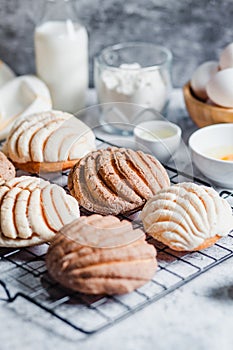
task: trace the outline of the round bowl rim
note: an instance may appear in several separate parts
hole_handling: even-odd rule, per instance
[[[218,124],[215,124],[207,126],[204,127],[197,130],[189,137],[188,144],[191,150],[196,153],[196,154],[209,161],[213,161],[220,164],[232,164],[233,166],[233,161],[223,160],[208,156],[197,150],[196,149],[193,145],[193,138],[200,133],[206,131],[206,129],[212,129],[222,127],[226,128],[233,127],[233,123],[222,123]]]
[[[167,47],[163,45],[156,44],[152,42],[136,41],[126,41],[124,42],[119,42],[115,44],[104,47],[94,58],[94,60],[95,64],[96,64],[114,71],[122,70],[123,68],[116,67],[114,66],[110,66],[103,61],[103,56],[106,52],[111,50],[114,51],[118,50],[125,46],[126,47],[131,47],[136,46],[141,47],[150,46],[155,48],[165,53],[166,57],[163,61],[158,64],[151,65],[147,67],[141,67],[140,70],[143,71],[152,71],[157,70],[161,67],[171,64],[173,57],[172,51]]]
[[[133,129],[134,137],[144,141],[145,142],[157,144],[162,142],[165,143],[168,141],[172,140],[174,137],[174,139],[178,138],[176,137],[181,138],[182,133],[182,129],[176,124],[169,121],[157,120],[152,120],[150,121],[142,122],[135,126],[134,131]],[[168,125],[169,125],[175,130],[175,134],[173,135],[162,139],[160,138],[152,140],[147,139],[140,136],[138,133],[139,130],[151,131],[147,129],[142,127],[141,125],[143,124],[147,124],[148,123]]]

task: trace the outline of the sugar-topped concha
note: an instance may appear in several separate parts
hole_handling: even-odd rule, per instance
[[[15,169],[13,165],[7,158],[4,154],[5,153],[0,152],[0,185],[4,184],[4,182],[10,180],[15,177],[16,171],[15,173]]]
[[[228,234],[233,228],[233,219],[231,207],[227,201],[219,196],[219,194],[212,188],[204,186],[200,186],[193,183],[182,183],[161,191],[148,201],[141,214],[141,218],[146,232],[154,238],[175,250],[184,251],[189,251],[205,249],[213,244],[220,238]]]
[[[68,184],[71,193],[86,210],[103,215],[115,215],[129,213],[141,209],[149,198],[153,197],[157,192],[163,188],[169,187],[170,181],[167,172],[160,162],[152,156],[143,152],[123,148],[112,147],[105,149],[101,149],[90,153],[83,158],[74,166],[69,175]]]
[[[95,141],[95,136],[91,129],[85,124],[70,114],[59,111],[49,111],[36,114],[17,120],[8,136],[4,149],[4,151],[18,168],[31,172],[54,172],[71,168],[77,161],[91,151],[96,150]]]
[[[80,216],[78,203],[74,198],[67,194],[63,188],[44,180],[35,177],[23,176],[7,181],[4,185],[0,186],[0,247],[21,247],[30,246],[50,241],[62,227]]]
[[[47,269],[53,278],[67,288],[84,293],[94,295],[101,295],[106,294],[111,295],[131,292],[135,289],[140,287],[152,279],[157,268],[156,251],[153,246],[145,241],[145,235],[141,229],[134,229],[131,222],[124,220],[120,221],[119,219],[113,216],[92,215],[87,217],[83,216],[62,228],[52,241],[46,259]]]

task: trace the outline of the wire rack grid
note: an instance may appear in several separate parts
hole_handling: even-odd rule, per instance
[[[216,265],[233,256],[233,235],[231,233],[213,246],[202,251],[190,253],[175,252],[157,241],[147,238],[157,248],[158,269],[153,279],[148,283],[130,294],[118,296],[88,296],[65,289],[51,279],[47,272],[44,260],[48,246],[47,243],[37,247],[18,249],[0,249],[0,286],[2,299],[14,305],[20,299],[24,300],[21,304],[22,309],[29,302],[34,305],[41,311],[40,316],[41,323],[46,327],[49,315],[52,323],[59,321],[62,326],[60,332],[66,332],[64,326],[70,328],[77,334],[87,336],[98,332],[133,314],[147,305],[160,299]],[[210,185],[204,181],[187,175],[167,166],[166,168],[172,183],[179,183],[179,176],[184,181],[194,181],[199,184]],[[67,191],[67,172],[63,172],[59,178],[51,176],[48,180],[63,186]],[[233,209],[233,192],[223,190],[220,195],[229,201]],[[141,222],[135,219],[135,214],[126,218],[132,221],[135,227],[142,228]],[[100,148],[107,147],[111,144],[99,139],[98,143]]]

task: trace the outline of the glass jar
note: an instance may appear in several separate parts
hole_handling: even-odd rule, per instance
[[[51,93],[53,104],[53,108],[68,112],[75,113],[85,107],[85,97],[88,85],[88,37],[86,29],[78,21],[73,6],[73,0],[47,0],[45,5],[44,14],[42,19],[35,29],[35,34],[34,38],[35,44],[35,53],[37,74],[47,85]]]
[[[105,48],[95,59],[94,74],[94,79],[101,111],[101,122],[107,131],[114,133],[123,134],[126,132],[132,132],[134,125],[144,121],[157,119],[159,112],[164,112],[167,105],[172,87],[171,78],[171,74],[172,54],[167,48],[149,43],[132,42],[119,44]],[[117,127],[113,123],[121,123]]]

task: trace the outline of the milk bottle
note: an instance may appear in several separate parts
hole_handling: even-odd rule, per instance
[[[36,27],[34,39],[35,43],[35,51],[37,75],[46,83],[51,93],[53,104],[53,108],[73,113],[85,107],[85,96],[88,85],[88,37],[86,29],[74,18],[74,11],[71,5],[71,0],[47,0],[44,18],[41,23]]]

